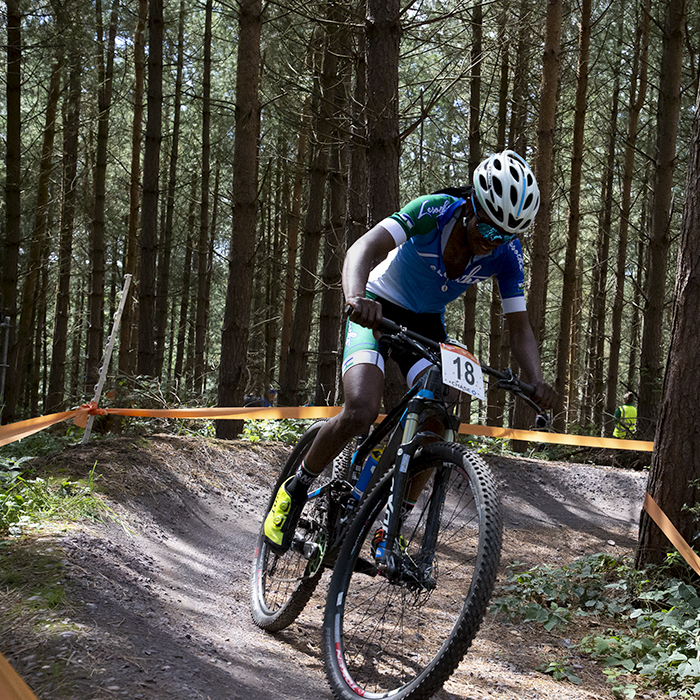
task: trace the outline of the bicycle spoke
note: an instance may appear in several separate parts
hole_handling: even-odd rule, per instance
[[[359,688],[370,697],[410,698],[418,685],[430,674],[429,682],[437,687],[449,674],[469,646],[487,606],[500,550],[500,510],[494,520],[483,515],[484,504],[458,460],[464,454],[457,450],[454,462],[447,462],[445,491],[438,488],[433,495],[435,476],[431,477],[415,507],[401,529],[402,543],[395,550],[396,572],[373,577],[350,573],[340,582],[341,575],[335,571],[329,594],[329,606],[325,626],[327,634],[333,618],[334,662],[342,678],[341,688]],[[368,503],[366,517],[355,537],[351,559],[357,556],[372,561],[371,543],[375,530],[382,525],[385,505],[389,498],[388,483],[383,493],[375,497],[376,504]],[[438,528],[431,539],[423,540],[431,509],[429,498],[437,499],[432,506]],[[487,551],[487,567],[478,556],[479,548],[486,540],[493,541],[494,550]],[[421,465],[437,473],[443,465],[443,459],[432,458]],[[483,528],[494,528],[494,538],[483,538]],[[434,551],[425,552],[425,541],[434,542]],[[424,687],[416,697],[428,697]],[[329,679],[333,685],[335,676],[331,673]],[[324,653],[329,654],[328,645],[324,645]],[[449,456],[452,448],[442,451]]]

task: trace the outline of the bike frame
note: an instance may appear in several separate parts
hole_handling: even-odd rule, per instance
[[[435,363],[405,394],[399,403],[369,435],[360,442],[352,456],[347,478],[336,478],[308,494],[308,499],[314,499],[329,491],[348,495],[339,499],[331,498],[331,502],[339,502],[340,508],[337,519],[329,524],[335,529],[331,534],[332,539],[323,558],[337,549],[342,541],[345,531],[364,494],[369,493],[377,482],[393,467],[392,492],[388,507],[390,513],[385,551],[377,560],[378,569],[390,576],[396,571],[393,548],[400,526],[400,513],[404,494],[408,480],[408,465],[423,441],[419,428],[427,416],[437,417],[444,430],[443,436],[432,432],[429,436],[432,442],[436,438],[452,442],[456,434],[459,423],[458,419],[449,413],[444,401],[439,355],[419,345],[425,357]],[[367,458],[371,451],[389,436],[389,441],[375,467]],[[427,531],[423,548],[427,547],[426,560],[430,559],[430,541],[435,534]],[[356,490],[356,484],[364,480],[368,483],[362,492]],[[401,337],[410,332],[400,329]],[[411,345],[415,347],[417,341],[411,338]],[[432,509],[439,515],[439,510],[431,505]],[[366,473],[370,469],[375,469],[371,475]]]

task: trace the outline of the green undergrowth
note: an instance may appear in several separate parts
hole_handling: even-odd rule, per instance
[[[660,688],[670,697],[694,697],[700,694],[700,598],[697,592],[697,578],[676,554],[670,555],[666,564],[641,571],[634,569],[631,561],[606,554],[584,556],[569,565],[557,568],[544,565],[525,570],[517,562],[511,566],[512,574],[497,590],[491,609],[505,619],[541,625],[548,631],[564,630],[589,625],[602,631],[584,635],[576,645],[578,651],[588,655],[601,664],[617,698],[635,698],[646,688]],[[559,680],[580,681],[560,659],[552,659],[539,668]]]
[[[314,420],[292,419],[278,419],[272,420],[262,419],[260,420],[251,420],[245,421],[242,438],[251,442],[278,441],[286,444],[293,445],[297,443],[307,428],[315,422]]]
[[[72,480],[54,476],[41,477],[34,474],[31,468],[26,466],[29,457],[12,458],[0,457],[0,536],[16,536],[41,527],[47,522],[70,522],[87,518],[99,519],[110,515],[110,509],[97,493],[95,485],[100,476],[95,474],[95,464],[86,479]]]

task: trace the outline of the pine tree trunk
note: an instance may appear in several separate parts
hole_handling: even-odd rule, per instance
[[[74,55],[70,58],[69,94],[64,116],[63,167],[63,191],[58,258],[58,283],[54,320],[53,340],[47,405],[49,412],[57,412],[63,410],[68,332],[73,231],[77,194],[77,172],[79,137],[81,78],[82,67],[79,58]],[[78,334],[73,334],[74,341]],[[74,351],[73,360],[77,356]]]
[[[361,31],[354,36],[357,43],[354,54],[354,74],[353,97],[351,104],[351,130],[348,173],[348,216],[346,224],[346,248],[350,247],[357,239],[367,231],[368,199],[368,182],[366,117],[364,107],[367,99],[366,80],[366,47],[365,34]]]
[[[177,171],[179,150],[184,54],[185,1],[181,0],[178,30],[178,45],[172,137],[169,167],[169,173],[166,206],[165,221],[160,248],[160,255],[158,264],[156,306],[156,373],[157,377],[162,377],[169,296],[171,251],[173,238],[175,195],[177,184]],[[172,368],[168,365],[168,376]]]
[[[611,318],[610,343],[605,408],[604,434],[611,437],[614,427],[613,417],[615,408],[618,404],[619,357],[621,344],[622,320],[627,263],[627,247],[636,149],[639,117],[646,98],[647,88],[647,61],[649,42],[650,0],[645,0],[637,26],[631,84],[627,134],[622,178],[619,229],[615,284]]]
[[[149,0],[148,96],[147,101],[148,111],[144,154],[143,197],[140,244],[141,252],[139,299],[138,352],[137,374],[151,377],[155,376],[154,316],[155,312],[155,280],[157,253],[158,210],[161,131],[162,97],[163,39],[163,0]]]
[[[571,368],[569,364],[574,303],[577,286],[577,248],[580,226],[581,169],[582,171],[588,75],[588,63],[590,39],[591,0],[582,0],[579,42],[579,51],[574,126],[573,154],[571,164],[571,184],[569,194],[568,237],[563,279],[563,286],[558,344],[555,388],[558,394],[558,404],[555,410],[555,428],[564,432],[566,424],[565,403],[567,396]]]
[[[103,42],[102,7],[101,0],[96,0],[98,67],[98,113],[97,140],[93,183],[94,195],[94,205],[92,225],[90,229],[90,271],[89,318],[86,348],[85,394],[91,398],[99,376],[99,366],[103,348],[105,272],[105,213],[107,157],[110,111],[112,99],[113,68],[117,26],[117,13],[119,0],[113,0],[106,53],[106,66]]]
[[[651,437],[661,399],[663,363],[663,325],[666,300],[666,281],[670,236],[671,205],[681,94],[681,82],[686,0],[669,0],[666,10],[657,119],[656,168],[653,191],[654,195],[652,211],[647,274],[645,283],[646,297],[645,319],[641,355],[638,429],[644,437]]]
[[[130,172],[129,210],[126,253],[125,258],[124,273],[132,275],[135,283],[138,278],[138,223],[140,207],[140,183],[141,149],[145,63],[144,33],[148,10],[148,0],[139,0],[139,10],[136,29],[134,35],[134,77],[133,100],[132,141]],[[124,308],[120,327],[119,370],[122,377],[134,375],[136,368],[136,345],[132,328],[136,325],[137,299],[138,284],[133,283],[130,288]]]
[[[19,390],[14,377],[13,360],[17,355],[13,351],[17,336],[15,326],[17,318],[19,256],[21,239],[21,64],[22,57],[21,28],[22,13],[19,0],[7,0],[7,66],[6,89],[7,120],[5,182],[5,241],[2,265],[2,287],[0,291],[0,317],[10,316],[11,322],[9,338],[10,352],[10,369],[6,372],[5,387],[5,396],[0,398],[5,404],[1,414],[3,423],[15,421],[15,406]]]
[[[347,172],[349,128],[346,119],[349,95],[350,39],[349,30],[346,23],[351,18],[347,0],[330,4],[328,18],[334,28],[329,35],[329,42],[337,56],[334,82],[329,86],[328,97],[334,109],[331,116],[332,140],[328,189],[328,219],[326,227],[322,281],[323,281],[315,403],[319,405],[334,405],[336,401],[337,370],[339,365],[338,355],[343,346],[339,339],[341,319],[342,292],[341,283],[342,262],[345,251],[345,220],[348,183]]]
[[[279,371],[280,383],[282,383],[286,373],[293,318],[296,274],[298,253],[298,236],[301,218],[301,205],[303,185],[304,162],[306,157],[307,129],[306,106],[301,123],[301,128],[298,138],[291,202],[291,207],[288,217],[287,244],[285,272],[284,295],[280,349]],[[280,404],[284,403],[281,395]]]
[[[399,157],[400,151],[398,73],[401,30],[399,0],[368,0],[365,26],[367,41],[367,99],[366,108],[368,127],[368,185],[370,201],[370,224],[372,225],[399,209]]]
[[[46,259],[49,188],[53,165],[53,147],[56,128],[56,118],[60,92],[63,56],[59,54],[53,66],[50,79],[37,192],[34,227],[27,260],[27,271],[24,278],[16,340],[10,360],[10,382],[5,396],[8,406],[16,406],[25,376],[26,356],[35,333],[33,327],[38,321],[35,313],[37,292],[42,265],[42,261]]]
[[[561,48],[562,8],[562,0],[548,0],[547,7],[541,93],[539,114],[537,155],[535,165],[535,172],[541,197],[541,203],[535,219],[532,235],[531,258],[529,276],[528,311],[530,322],[536,339],[540,345],[543,339],[547,290],[553,186],[552,180],[554,159],[554,145]]]
[[[232,229],[233,233],[224,319],[222,334],[218,400],[220,406],[234,406],[243,404],[249,329],[256,221],[256,202],[258,186],[258,140],[260,124],[259,84],[260,62],[260,43],[262,20],[262,0],[244,0],[240,3],[238,56],[236,85],[237,93],[236,126],[234,162]],[[217,434],[219,438],[234,438],[242,431],[243,421],[217,421]]]
[[[696,102],[690,146],[689,166],[686,181],[685,198],[676,280],[671,338],[658,423],[647,490],[688,543],[692,543],[697,534],[697,505],[700,499],[700,433],[697,429],[698,419],[697,398],[700,392],[700,365],[697,361],[697,321],[700,316],[700,270],[696,262],[700,257],[700,89]],[[661,563],[671,548],[665,536],[644,511],[640,523],[640,531],[635,562],[638,569],[653,563]]]
[[[329,93],[336,75],[337,58],[327,39],[323,38],[324,49],[316,55],[315,93],[312,108],[314,119],[312,130],[312,152],[310,170],[308,204],[303,236],[298,286],[285,374],[281,378],[280,402],[285,405],[297,405],[302,401],[301,384],[306,374],[308,349],[311,330],[312,309],[316,291],[317,271],[322,229],[325,186],[328,168],[328,151],[330,143],[332,110]]]
[[[186,355],[186,339],[188,323],[192,260],[194,233],[196,222],[196,191],[197,181],[193,180],[188,219],[186,248],[182,281],[182,287],[177,338],[177,349],[174,373],[174,377],[179,384],[184,372],[184,367]]]
[[[604,357],[606,332],[608,261],[611,235],[616,148],[618,132],[618,119],[624,19],[624,0],[620,8],[619,27],[616,56],[620,57],[615,66],[615,79],[613,87],[610,116],[606,165],[601,178],[601,212],[598,222],[598,229],[592,278],[591,306],[588,331],[587,345],[585,397],[580,418],[583,427],[592,426],[597,434],[601,432],[604,400]]]
[[[197,395],[202,393],[204,369],[204,356],[206,339],[207,275],[207,253],[209,245],[209,191],[211,170],[210,165],[210,128],[211,114],[210,110],[211,76],[211,42],[212,0],[207,0],[204,41],[204,67],[202,101],[202,180],[200,218],[200,232],[198,248],[198,274],[195,346],[194,388]]]

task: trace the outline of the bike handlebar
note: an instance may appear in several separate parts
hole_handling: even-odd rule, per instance
[[[438,358],[433,353],[440,353],[440,343],[421,335],[402,326],[387,318],[383,318],[378,327],[379,331],[408,341],[417,351],[432,363]],[[498,380],[502,388],[513,392],[523,398],[539,412],[540,408],[530,399],[535,390],[533,385],[520,381],[510,369],[505,372],[494,369],[486,364],[480,364],[483,373]],[[349,316],[353,309],[352,305],[347,304],[345,308],[345,315]],[[449,338],[448,342],[464,347]]]

